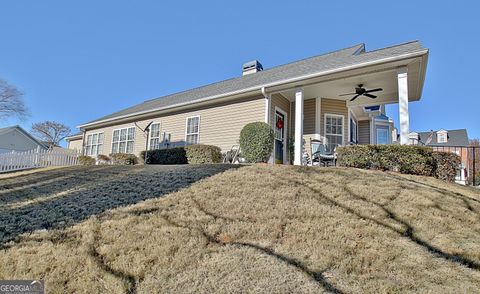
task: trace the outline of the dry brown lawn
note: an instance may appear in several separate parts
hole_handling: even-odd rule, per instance
[[[0,252],[0,279],[45,279],[48,293],[211,293],[312,293],[327,292],[350,293],[476,293],[480,288],[480,194],[478,190],[446,183],[430,178],[342,168],[302,168],[287,166],[248,166],[234,169],[221,165],[206,166],[80,167],[40,172],[0,180],[0,234],[3,248]]]

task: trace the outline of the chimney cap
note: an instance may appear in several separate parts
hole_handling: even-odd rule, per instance
[[[243,64],[242,69],[244,75],[247,74],[258,72],[263,70],[263,67],[261,63],[257,60],[253,60]]]

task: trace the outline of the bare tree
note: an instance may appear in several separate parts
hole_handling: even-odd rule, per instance
[[[24,103],[22,98],[23,94],[15,87],[9,84],[5,81],[0,79],[0,120],[6,119],[10,117],[17,117],[21,119],[26,118],[28,111]]]
[[[63,124],[57,122],[51,121],[47,121],[43,122],[32,124],[31,132],[41,140],[47,143],[51,147],[59,145],[60,141],[67,137],[71,133],[71,129],[67,126]]]

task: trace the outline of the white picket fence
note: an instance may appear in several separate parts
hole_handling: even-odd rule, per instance
[[[36,149],[31,151],[17,152],[13,151],[8,153],[4,153],[0,154],[0,173],[28,169],[53,166],[66,166],[77,165],[80,154],[72,150],[61,150],[57,149],[49,150]]]

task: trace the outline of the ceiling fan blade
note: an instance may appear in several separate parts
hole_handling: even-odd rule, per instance
[[[363,95],[374,99],[378,97],[377,96],[366,93]]]
[[[354,101],[356,99],[361,95],[358,94],[356,95],[352,98],[351,97],[350,101]]]
[[[338,96],[349,96],[357,94],[355,93],[350,93],[346,94],[341,94]]]
[[[365,91],[365,93],[368,93],[380,91],[384,90],[381,88],[375,88],[377,89],[373,89]]]

